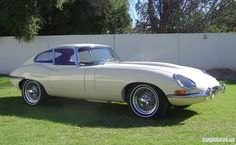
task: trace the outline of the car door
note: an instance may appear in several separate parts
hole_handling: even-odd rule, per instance
[[[55,48],[55,53],[61,53],[61,55],[56,57],[55,57],[51,75],[50,80],[51,78],[51,88],[54,90],[53,93],[54,96],[69,97],[75,97],[84,98],[85,96],[85,85],[84,80],[86,71],[86,67],[80,67],[76,65],[75,60],[76,55],[73,53],[75,52],[73,48],[57,48],[56,50]]]

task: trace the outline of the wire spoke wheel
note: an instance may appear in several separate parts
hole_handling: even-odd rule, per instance
[[[39,82],[32,80],[27,80],[26,82],[25,80],[22,90],[22,95],[25,102],[29,105],[34,106],[39,104],[45,102],[46,96],[47,98],[47,93],[45,91],[43,87]]]
[[[138,83],[133,85],[130,87],[127,98],[128,106],[132,113],[140,117],[145,118],[159,118],[163,117],[168,110],[169,108],[169,103],[165,94],[161,89],[151,84],[142,83]]]
[[[151,87],[147,85],[142,85],[137,87],[132,91],[131,96],[132,94],[131,99],[132,107],[136,114],[142,117],[149,117],[153,115],[157,110],[159,106],[159,99],[158,95],[155,90]]]
[[[25,87],[24,94],[25,97],[29,103],[36,104],[40,99],[41,94],[40,87],[38,84],[33,81],[31,81],[27,83]]]

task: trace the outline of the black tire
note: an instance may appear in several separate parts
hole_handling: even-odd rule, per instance
[[[146,84],[137,84],[132,87],[131,88],[128,93],[127,100],[129,108],[132,112],[134,114],[140,117],[145,118],[162,118],[169,108],[169,103],[165,94],[158,88],[152,85]]]
[[[32,80],[27,80],[23,82],[22,92],[22,96],[24,101],[27,105],[34,106],[38,105],[43,104],[45,103],[47,98],[48,98],[48,96],[44,88],[39,82]]]

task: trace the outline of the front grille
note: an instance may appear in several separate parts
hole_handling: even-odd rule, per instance
[[[212,88],[212,92],[213,94],[216,93],[219,88],[216,86]]]

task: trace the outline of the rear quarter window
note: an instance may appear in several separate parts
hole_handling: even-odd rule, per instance
[[[48,50],[50,51],[43,52],[39,54],[35,57],[34,61],[40,63],[52,63],[53,61],[53,54],[52,50]],[[55,52],[55,58],[56,58],[62,55],[63,54],[59,52]]]

